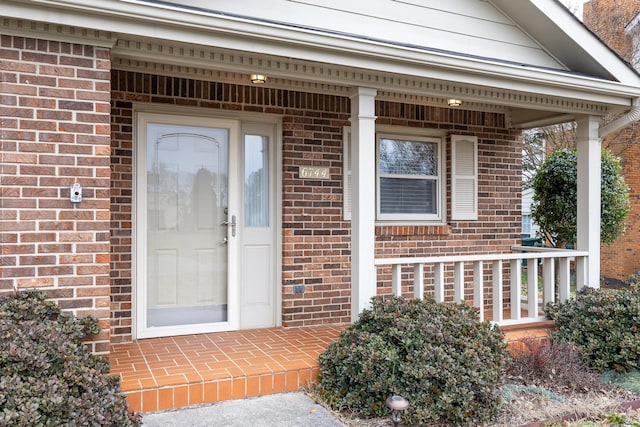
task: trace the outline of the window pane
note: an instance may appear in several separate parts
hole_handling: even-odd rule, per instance
[[[147,191],[146,198],[147,237],[146,248],[147,262],[146,281],[147,327],[159,327],[224,322],[228,320],[227,246],[218,244],[227,234],[227,229],[219,224],[226,218],[225,211],[228,201],[228,163],[229,131],[224,128],[210,128],[164,124],[148,124],[146,145],[147,155]]]
[[[380,178],[380,212],[383,214],[437,214],[437,180],[389,178]]]
[[[268,138],[260,135],[246,135],[245,138],[245,206],[245,225],[248,227],[269,227],[269,190],[268,151]]]
[[[531,231],[531,224],[532,220],[530,215],[523,215],[522,218],[522,234],[530,235]]]
[[[428,142],[408,141],[389,139],[381,139],[379,151],[379,174],[386,174],[411,175],[420,175],[435,176],[438,174],[437,167],[437,144]]]

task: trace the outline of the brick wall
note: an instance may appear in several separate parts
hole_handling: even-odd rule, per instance
[[[628,23],[640,12],[640,2],[637,0],[591,0],[583,4],[583,23],[613,50],[624,59],[630,62],[632,58],[632,39],[625,34],[624,27]]]
[[[350,321],[350,223],[343,220],[342,152],[343,126],[349,126],[349,98],[249,86],[233,85],[119,71],[114,71],[112,83],[112,202],[111,266],[113,341],[131,340],[131,226],[132,102],[196,106],[208,109],[273,113],[283,117],[282,153],[283,171],[283,284],[283,325],[294,326]],[[472,222],[449,222],[446,226],[376,227],[377,256],[470,253],[505,251],[518,242],[520,231],[521,146],[517,133],[506,130],[503,115],[378,101],[376,107],[379,124],[424,128],[444,129],[453,133],[477,135],[479,139],[479,199],[480,219]],[[319,181],[299,179],[297,173],[299,165],[329,166],[332,179]],[[388,292],[390,284],[383,276],[379,286],[379,292]],[[294,286],[304,285],[304,293],[293,293]]]
[[[640,138],[640,125],[636,124],[620,133],[613,134],[613,138],[607,138],[608,147],[620,156],[624,178],[630,188],[629,196],[630,210],[626,222],[626,233],[617,239],[615,243],[609,246],[602,246],[601,253],[601,274],[604,278],[624,281],[632,274],[637,273],[640,269],[640,242],[638,238],[640,234],[640,171],[638,167],[640,163],[640,146],[638,142]]]
[[[108,50],[91,46],[8,36],[2,35],[0,39],[0,105],[1,135],[0,169],[0,292],[7,293],[14,289],[41,288],[63,308],[79,315],[91,314],[99,318],[103,331],[92,343],[92,350],[97,353],[107,353],[109,340],[109,174],[110,55]],[[76,181],[83,187],[83,201],[74,208],[69,199],[70,187]]]
[[[627,232],[611,246],[603,246],[601,254],[601,275],[607,279],[624,280],[631,274],[640,270],[640,241],[637,237],[640,233],[640,172],[637,166],[640,162],[640,126],[636,123],[631,126],[607,137],[603,142],[603,146],[607,147],[615,154],[621,157],[624,177],[630,188],[630,199],[631,207],[627,222]],[[616,52],[629,62],[633,60],[633,46],[631,38],[626,35],[624,26],[634,18],[640,11],[640,0],[592,0],[584,5],[584,23]],[[608,117],[607,120],[612,120],[616,117]]]

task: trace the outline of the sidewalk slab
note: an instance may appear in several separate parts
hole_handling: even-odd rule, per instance
[[[148,427],[184,426],[189,427],[244,427],[248,426],[265,427],[277,426],[282,427],[344,427],[342,423],[323,407],[317,404],[308,396],[302,392],[267,395],[261,397],[227,401],[211,405],[192,407],[168,411],[143,414],[143,426]]]

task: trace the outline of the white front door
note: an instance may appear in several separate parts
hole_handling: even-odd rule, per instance
[[[276,238],[274,175],[275,126],[267,124],[243,124],[238,120],[184,116],[141,112],[137,114],[136,164],[136,317],[136,337],[141,338],[232,330],[243,328],[275,326],[276,322],[275,278],[277,257],[274,251]]]

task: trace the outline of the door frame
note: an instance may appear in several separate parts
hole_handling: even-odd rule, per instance
[[[282,322],[282,143],[282,116],[270,114],[231,112],[190,107],[180,107],[179,113],[173,106],[160,106],[134,103],[133,108],[132,193],[133,197],[132,216],[132,331],[134,339],[236,330],[240,328],[239,307],[240,303],[239,286],[240,270],[244,264],[240,254],[240,238],[235,243],[232,254],[230,249],[229,257],[235,259],[234,276],[229,265],[228,309],[229,317],[227,321],[216,324],[193,325],[151,328],[145,328],[146,316],[146,212],[142,208],[146,202],[146,186],[141,183],[146,183],[146,159],[139,159],[146,151],[146,143],[138,143],[141,136],[146,134],[146,122],[141,121],[146,118],[165,118],[170,123],[189,125],[196,122],[201,126],[203,119],[218,120],[233,125],[234,129],[230,134],[229,146],[238,144],[236,163],[240,164],[243,151],[243,123],[260,123],[275,126],[273,146],[274,194],[273,198],[275,223],[273,240],[275,253],[273,285],[274,299],[274,326],[281,326]],[[235,170],[237,174],[243,173],[242,168],[234,167],[230,160],[229,170]],[[237,206],[243,203],[238,194]],[[242,176],[238,176],[238,182],[242,184]]]

